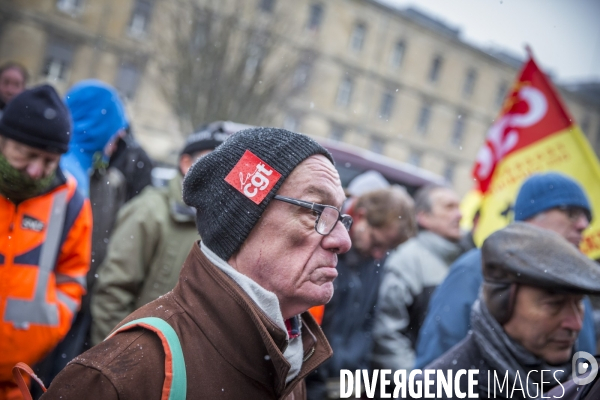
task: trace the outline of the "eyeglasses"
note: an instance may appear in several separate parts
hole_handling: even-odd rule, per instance
[[[558,209],[559,210],[564,213],[568,217],[570,221],[575,222],[579,221],[583,215],[584,216],[589,223],[590,217],[589,219],[587,211],[582,208],[574,206],[559,206]]]
[[[320,204],[287,197],[278,195],[275,195],[274,199],[305,208],[309,209],[317,214],[317,218],[315,222],[315,229],[317,233],[325,236],[330,234],[335,227],[336,224],[339,220],[348,232],[349,231],[353,222],[352,217],[346,214],[341,214],[339,210],[333,206]]]

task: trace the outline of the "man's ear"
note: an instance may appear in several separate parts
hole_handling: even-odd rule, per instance
[[[428,212],[421,211],[416,214],[416,221],[418,225],[418,226],[422,227],[426,229],[429,227],[430,216]]]
[[[193,163],[194,160],[193,160],[191,155],[187,154],[182,154],[179,159],[179,169],[182,175],[185,175]]]

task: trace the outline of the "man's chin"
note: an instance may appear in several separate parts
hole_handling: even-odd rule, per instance
[[[314,301],[316,306],[326,304],[330,301],[333,296],[334,290],[333,282],[329,281],[318,285],[318,293],[315,293]]]

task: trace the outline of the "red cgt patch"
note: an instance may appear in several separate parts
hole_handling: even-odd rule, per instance
[[[224,180],[255,203],[260,204],[275,185],[282,175],[250,151],[246,150],[242,157],[226,177]]]

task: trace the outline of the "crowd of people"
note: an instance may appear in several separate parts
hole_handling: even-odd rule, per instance
[[[571,382],[574,352],[597,353],[599,337],[590,296],[600,295],[600,267],[577,249],[594,215],[589,197],[575,179],[556,172],[536,173],[524,181],[513,203],[514,222],[490,235],[479,249],[474,245],[471,232],[462,232],[459,194],[447,185],[425,185],[413,195],[372,171],[360,176],[344,189],[330,152],[309,137],[282,129],[254,127],[237,131],[222,123],[207,123],[189,136],[179,153],[176,175],[163,187],[151,185],[153,162],[136,140],[124,106],[115,88],[99,80],[84,80],[71,87],[62,99],[51,85],[28,87],[27,69],[12,61],[0,67],[0,400],[23,399],[14,366],[21,361],[31,366],[49,390],[44,394],[26,377],[24,382],[42,399],[157,399],[161,398],[300,399],[322,400],[340,398],[340,371],[415,371],[416,381],[428,382],[422,371],[478,369],[480,379],[475,391],[482,398],[491,398],[489,376],[507,376],[510,383],[526,376],[520,389],[496,398],[540,398],[546,390],[562,390],[563,398],[599,398],[598,378],[582,388]],[[455,382],[464,393],[471,389],[465,376]],[[541,370],[552,371],[553,379],[535,373]]]

